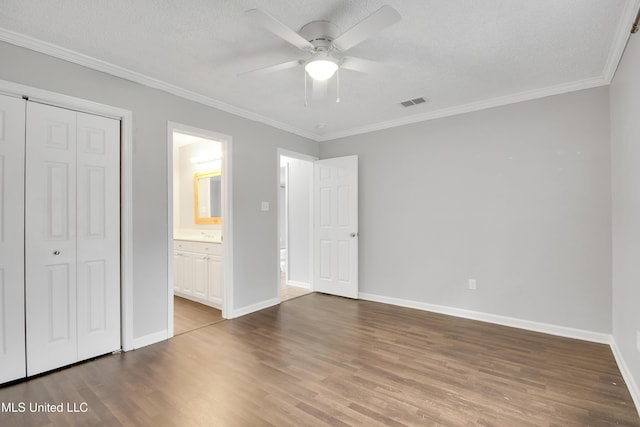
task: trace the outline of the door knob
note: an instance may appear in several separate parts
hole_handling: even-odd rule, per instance
[[[357,237],[358,235],[358,233],[356,232],[352,232],[351,234],[350,232],[350,237]]]
[[[58,254],[59,256],[61,252],[58,250],[54,251],[53,254],[57,256]]]

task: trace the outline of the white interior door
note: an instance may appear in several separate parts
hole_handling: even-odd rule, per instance
[[[72,363],[77,362],[76,290],[76,112],[29,102],[27,106],[26,151],[26,203],[25,246],[27,371],[29,376]]]
[[[120,240],[119,189],[120,125],[118,120],[77,112],[77,311],[78,361],[120,349]]]
[[[27,106],[26,147],[25,256],[27,374],[32,375],[116,350],[120,347],[120,286],[119,163],[120,130],[119,121],[30,102]]]
[[[24,377],[26,373],[25,357],[24,310],[24,185],[23,179],[24,173],[25,121],[25,101],[21,99],[0,95],[0,383]]]
[[[321,160],[314,162],[314,290],[320,292],[352,298],[358,298],[358,156],[347,156],[343,157]]]

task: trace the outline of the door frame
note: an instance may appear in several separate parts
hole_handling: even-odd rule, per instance
[[[280,244],[279,237],[281,232],[280,227],[280,215],[281,197],[279,189],[280,185],[281,157],[283,156],[311,162],[312,163],[320,159],[318,157],[281,148],[277,148],[277,178],[276,182],[277,196],[277,226],[276,230],[278,238],[276,239],[277,249],[277,258],[278,272],[280,267]],[[310,223],[310,233],[311,239],[309,243],[310,246],[309,253],[310,258],[309,263],[311,270],[309,275],[310,285],[310,291],[314,292],[314,265],[313,267],[314,257],[313,232],[314,232],[313,221],[314,206],[313,195],[311,192],[311,203],[312,205]],[[277,292],[277,300],[282,303],[280,288],[280,274],[278,274],[276,286]],[[289,267],[289,244],[287,241],[287,270]],[[284,227],[288,227],[288,223]],[[289,237],[287,232],[287,238]]]
[[[173,264],[173,190],[173,133],[177,132],[214,140],[222,143],[222,184],[223,188],[222,207],[222,230],[223,242],[222,246],[223,270],[222,303],[222,318],[230,318],[232,314],[233,302],[233,237],[232,232],[233,228],[232,203],[232,136],[221,133],[174,122],[167,121],[167,196],[168,200],[167,209],[168,220],[167,225],[167,275],[168,279],[167,300],[167,338],[174,337],[174,301]]]
[[[133,244],[132,228],[133,224],[132,205],[132,196],[133,186],[132,167],[133,115],[131,111],[116,107],[41,89],[4,80],[0,80],[0,93],[8,96],[19,97],[35,102],[115,119],[120,120],[120,193],[120,220],[120,254],[121,270],[120,274],[121,298],[120,310],[121,322],[121,349],[125,351],[134,349],[133,328],[133,260],[132,256]]]

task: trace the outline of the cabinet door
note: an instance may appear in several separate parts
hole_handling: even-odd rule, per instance
[[[182,284],[183,274],[182,270],[184,269],[182,259],[183,254],[179,251],[174,251],[173,256],[173,277],[174,291],[182,291]]]
[[[82,360],[114,351],[120,348],[120,226],[119,169],[120,147],[120,124],[118,120],[77,112],[77,295],[78,359]]]
[[[191,262],[190,257],[188,252],[178,251],[174,251],[174,269],[175,283],[177,283],[177,287],[182,293],[191,294],[191,290],[190,279],[191,274],[190,270],[191,266]]]
[[[195,253],[191,254],[193,261],[193,275],[192,290],[193,296],[204,299],[207,298],[209,276],[208,276],[207,255]]]
[[[25,354],[24,283],[24,166],[25,128],[25,100],[0,95],[0,384],[26,376]]]
[[[25,254],[27,373],[32,375],[77,362],[76,280],[76,113],[69,110],[28,102],[26,131]]]
[[[220,307],[222,302],[221,294],[223,279],[222,259],[220,256],[210,255],[208,261],[208,276],[209,274],[208,283],[208,300]]]
[[[179,268],[179,278],[180,288],[182,293],[189,296],[193,294],[193,280],[194,258],[192,253],[188,252],[180,252]]]

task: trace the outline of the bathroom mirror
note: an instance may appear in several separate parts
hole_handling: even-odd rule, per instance
[[[209,171],[197,173],[194,176],[195,224],[221,224],[221,206],[222,202],[221,193],[221,171]]]

